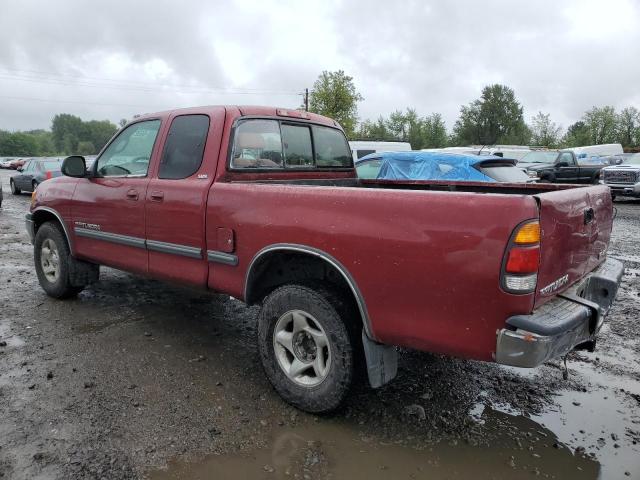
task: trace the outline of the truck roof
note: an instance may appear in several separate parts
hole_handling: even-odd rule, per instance
[[[189,107],[185,108],[168,110],[159,112],[146,113],[134,118],[137,120],[148,118],[166,117],[172,114],[210,114],[216,109],[223,108],[227,111],[236,111],[242,116],[262,116],[288,118],[299,120],[308,120],[316,123],[334,127],[341,128],[338,122],[330,118],[314,113],[302,111],[296,109],[264,106],[240,105],[211,105],[209,106]]]

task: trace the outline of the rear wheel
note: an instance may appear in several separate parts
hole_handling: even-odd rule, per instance
[[[285,401],[307,412],[316,413],[328,412],[339,407],[351,388],[354,380],[356,347],[354,337],[345,323],[357,319],[349,318],[348,307],[337,294],[328,289],[294,285],[286,285],[275,290],[265,298],[258,320],[258,344],[261,360],[266,374],[275,389]]]
[[[10,185],[11,193],[14,195],[19,195],[21,192],[22,191],[18,188],[16,186],[12,178],[10,181]]]
[[[45,222],[38,230],[34,242],[34,252],[35,268],[40,285],[49,296],[56,298],[68,298],[76,295],[85,287],[72,285],[70,277],[70,251],[66,239],[58,226],[53,222]]]

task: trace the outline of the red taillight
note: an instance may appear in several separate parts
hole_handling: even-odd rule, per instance
[[[45,175],[46,179],[51,179],[52,177],[52,172],[47,170]]]
[[[533,219],[518,226],[513,232],[506,250],[501,279],[503,289],[510,293],[519,294],[534,293],[537,282],[537,276],[540,260],[540,249],[541,231],[538,219]]]
[[[521,274],[525,274],[534,273],[538,271],[540,256],[539,246],[535,246],[533,247],[513,247],[509,252],[505,269],[506,273]]]

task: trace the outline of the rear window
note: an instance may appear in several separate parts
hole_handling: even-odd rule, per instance
[[[479,169],[482,173],[490,177],[499,182],[518,183],[531,181],[531,179],[524,171],[517,167],[512,165],[505,165],[498,164],[494,165],[481,166]]]
[[[306,126],[283,124],[281,127],[281,135],[286,167],[313,167],[314,163],[313,158],[313,152],[310,127]]]
[[[59,161],[45,161],[40,164],[42,168],[42,170],[60,170],[61,168],[61,162]]]
[[[357,150],[356,153],[358,159],[360,159],[366,156],[371,154],[376,153],[376,150],[370,150],[367,149],[363,150]]]
[[[235,169],[272,169],[349,168],[353,166],[353,162],[348,144],[342,131],[328,127],[268,119],[250,119],[241,121],[236,127],[230,166]]]
[[[319,167],[351,167],[353,161],[348,144],[344,135],[341,131],[327,127],[313,126],[313,132],[316,157],[316,165]]]

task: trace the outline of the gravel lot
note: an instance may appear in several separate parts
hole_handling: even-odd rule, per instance
[[[522,370],[407,351],[401,352],[398,379],[379,390],[358,389],[350,398],[345,408],[334,415],[317,417],[299,412],[280,401],[263,376],[254,340],[256,311],[226,296],[185,289],[103,268],[100,283],[86,289],[76,300],[58,301],[48,298],[39,287],[32,265],[32,249],[22,223],[29,204],[29,195],[11,196],[7,181],[12,172],[0,171],[5,198],[0,214],[0,479],[99,478],[115,479],[294,478],[451,478],[574,478],[578,479],[640,478],[640,324],[640,201],[619,200],[610,255],[625,261],[625,280],[594,353],[579,352],[569,358],[569,380],[563,380],[561,362],[553,362],[534,370]]]

